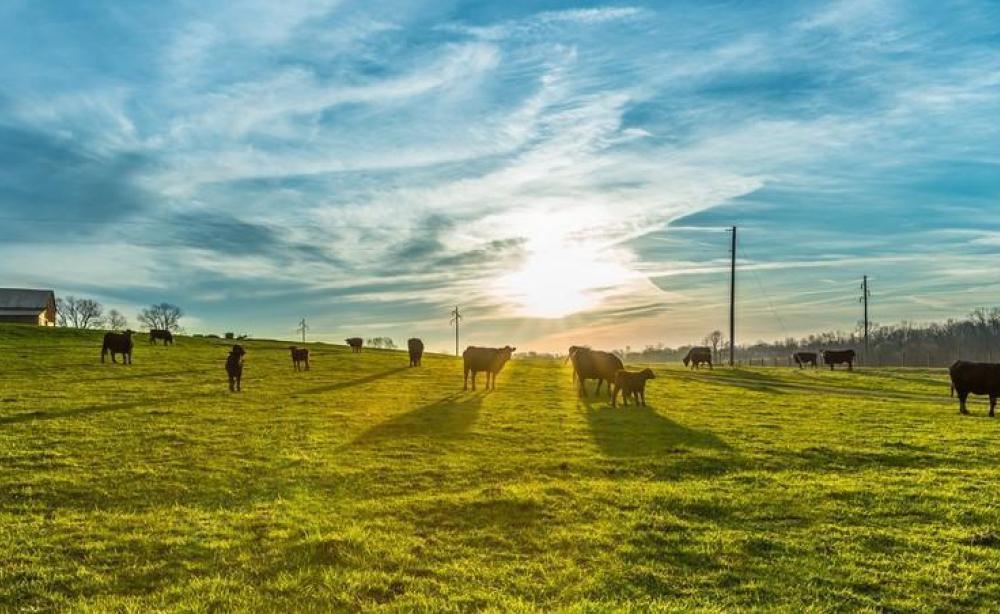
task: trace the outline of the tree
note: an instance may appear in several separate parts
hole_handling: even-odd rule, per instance
[[[178,331],[181,329],[179,322],[180,318],[184,315],[180,307],[165,302],[157,305],[153,305],[149,308],[143,309],[137,317],[139,323],[151,329]]]
[[[58,322],[61,326],[82,329],[97,328],[103,325],[103,306],[98,302],[92,299],[80,298],[70,295],[64,298],[57,299]]]
[[[723,338],[723,333],[718,330],[713,330],[706,338],[706,342],[712,346],[714,359],[717,362],[719,362],[718,349],[721,342]]]
[[[108,312],[106,322],[107,327],[113,330],[123,330],[127,328],[128,324],[127,318],[117,310],[113,309]]]

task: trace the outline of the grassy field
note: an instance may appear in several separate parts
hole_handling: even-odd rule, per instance
[[[577,400],[567,366],[550,361],[513,361],[500,376],[496,393],[462,393],[459,361],[431,355],[420,369],[409,369],[403,352],[367,351],[357,356],[338,346],[315,345],[311,372],[293,373],[286,343],[249,341],[243,394],[225,389],[225,342],[180,338],[175,347],[148,347],[140,336],[133,366],[100,364],[98,335],[0,325],[0,610],[275,610],[420,609],[585,610],[631,609],[936,610],[994,609],[1000,598],[1000,422],[986,418],[982,400],[961,418],[942,370],[803,371],[768,368],[690,372],[668,365],[650,383],[648,408],[611,409],[606,400]]]

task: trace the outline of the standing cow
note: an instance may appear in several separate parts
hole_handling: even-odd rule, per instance
[[[132,337],[133,331],[127,330],[121,333],[109,332],[104,335],[101,356],[101,362],[105,363],[105,355],[110,352],[112,363],[117,362],[115,358],[116,354],[122,354],[122,364],[132,364],[132,358],[133,342]]]
[[[700,368],[700,365],[707,363],[710,369],[713,369],[712,358],[712,352],[711,348],[703,346],[697,346],[691,348],[682,361],[686,368],[690,364],[692,368]]]
[[[792,357],[795,363],[802,369],[806,364],[810,364],[814,368],[818,368],[818,355],[814,352],[795,352]]]
[[[157,340],[162,340],[164,345],[173,345],[174,339],[171,331],[164,329],[151,329],[149,332],[149,343],[155,345]]]
[[[619,357],[611,353],[580,346],[570,346],[566,360],[572,362],[574,380],[579,380],[578,394],[583,397],[587,397],[585,382],[589,379],[597,379],[597,385],[595,395],[599,394],[602,383],[606,382],[608,393],[611,393],[616,374],[619,370],[623,369],[624,365]]]
[[[989,396],[989,416],[994,417],[997,398],[1000,394],[1000,364],[963,361],[958,360],[949,369],[949,373],[952,384],[952,394],[957,393],[960,404],[960,414],[969,414],[966,404],[969,393]]]
[[[424,350],[424,345],[421,339],[417,338],[410,338],[407,342],[409,355],[410,367],[418,367],[421,365],[422,357]]]
[[[293,364],[293,369],[296,371],[306,370],[307,372],[310,368],[309,359],[309,350],[306,348],[299,348],[295,346],[290,346],[290,351]]]
[[[495,382],[497,374],[510,359],[516,348],[508,346],[499,349],[469,346],[463,353],[464,383],[463,390],[468,390],[469,373],[472,373],[472,390],[476,391],[476,376],[478,372],[485,371],[487,376],[486,390],[495,390]]]
[[[849,371],[853,371],[853,363],[856,358],[856,352],[852,349],[846,350],[823,350],[822,355],[824,363],[829,365],[831,371],[834,370],[835,365],[846,363]]]
[[[363,339],[356,337],[345,339],[346,344],[352,349],[352,352],[356,353],[361,352],[363,344]]]
[[[241,379],[243,371],[245,351],[241,345],[235,344],[227,357],[225,368],[228,376],[229,384],[229,388],[231,392],[241,391]]]

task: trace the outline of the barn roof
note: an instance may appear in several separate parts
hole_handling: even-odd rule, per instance
[[[46,309],[50,301],[54,301],[54,292],[51,290],[4,288],[0,288],[0,310],[42,310]]]

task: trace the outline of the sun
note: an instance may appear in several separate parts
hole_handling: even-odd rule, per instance
[[[602,255],[599,251],[553,243],[548,249],[532,249],[517,269],[503,276],[498,280],[497,293],[507,301],[513,304],[518,316],[553,319],[560,318],[589,310],[599,306],[604,293],[607,289],[619,286],[630,278],[631,272],[608,254]]]

